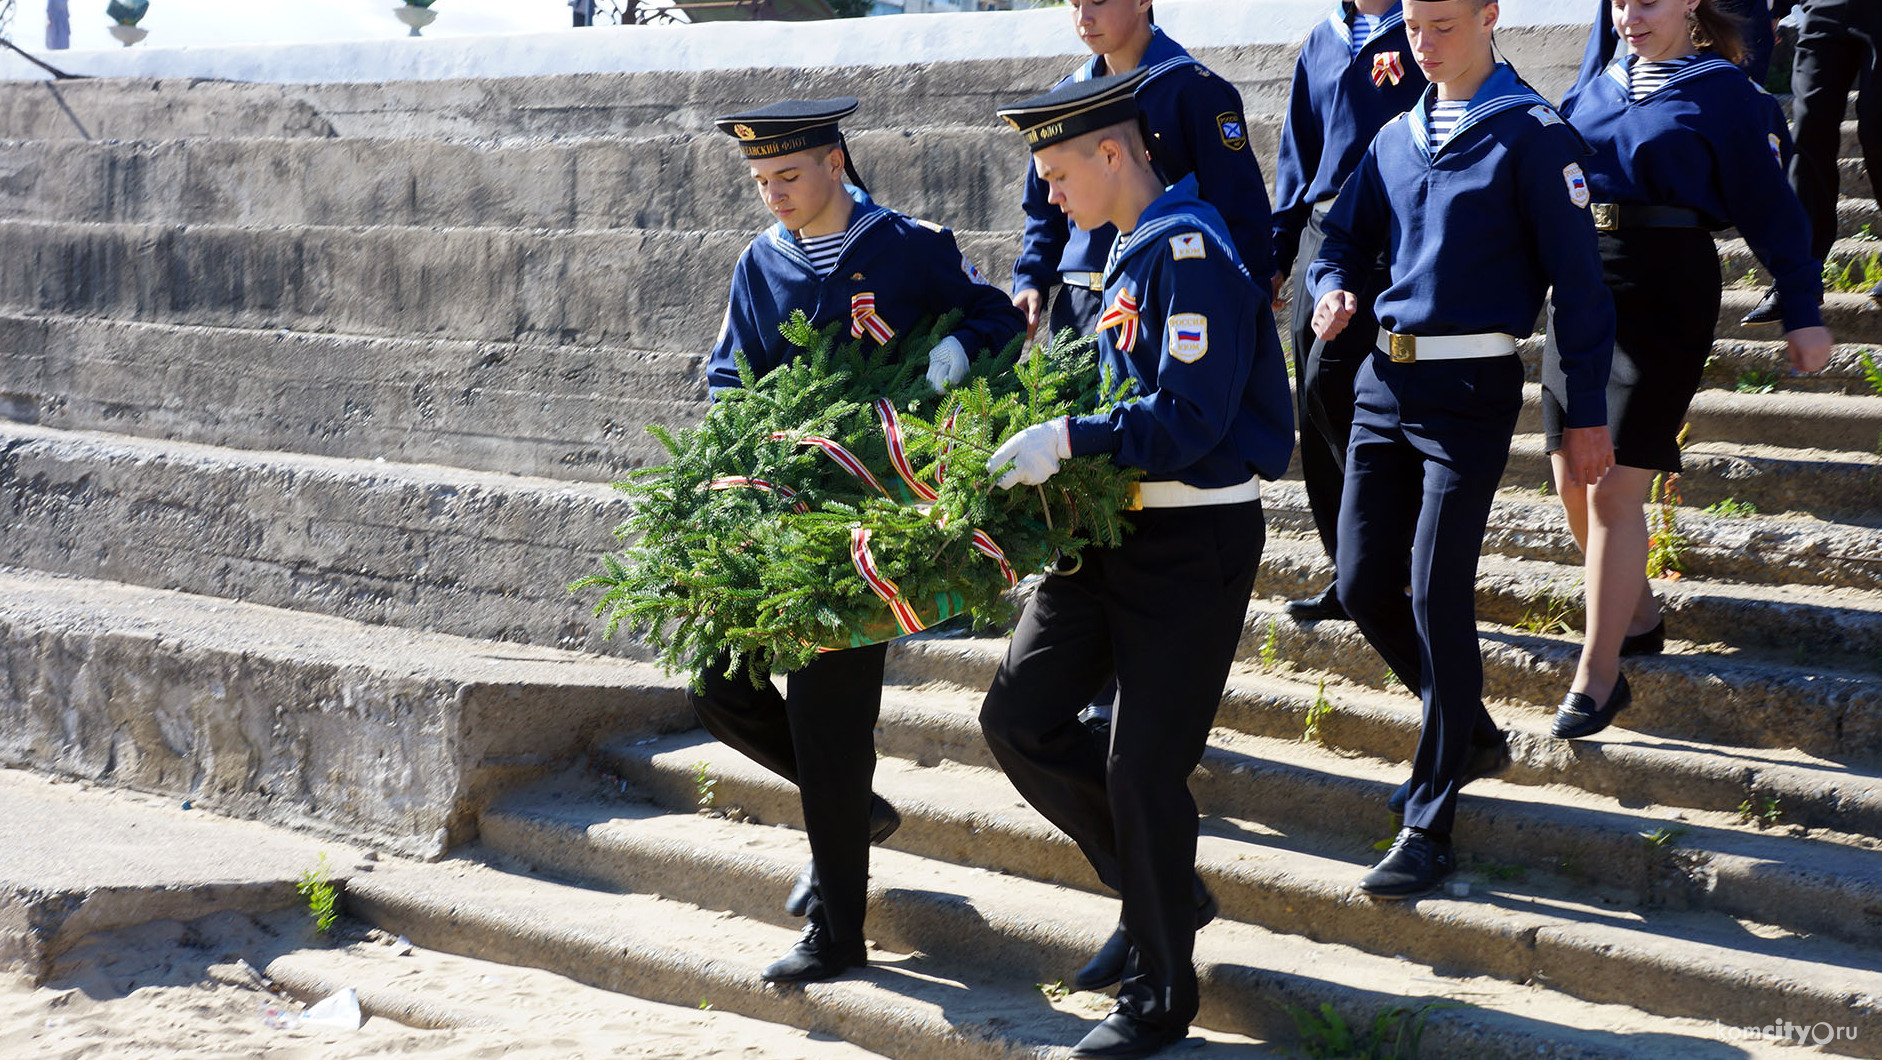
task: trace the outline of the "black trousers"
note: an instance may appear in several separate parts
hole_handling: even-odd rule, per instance
[[[1193,961],[1196,903],[1193,885],[1198,811],[1186,783],[1205,747],[1241,633],[1266,533],[1259,501],[1207,507],[1147,509],[1130,515],[1135,528],[1116,549],[1089,549],[1073,574],[1048,576],[1029,601],[982,707],[980,722],[996,759],[1028,802],[1075,841],[1102,881],[1122,895],[1122,924],[1136,948],[1119,990],[1119,999],[1141,1018],[1166,1026],[1187,1026],[1197,1012],[1198,994]],[[1077,720],[1080,711],[1115,671],[1119,697],[1107,747]]]
[[[823,914],[834,945],[861,949],[866,908],[869,849],[869,813],[875,762],[874,729],[880,710],[886,643],[823,654],[804,668],[785,676],[786,692],[782,697],[768,679],[754,689],[746,668],[727,678],[724,656],[702,675],[704,690],[689,697],[700,722],[715,737],[799,787],[806,833],[817,869]]]
[[[1055,336],[1064,328],[1072,328],[1080,337],[1094,334],[1103,309],[1102,293],[1062,283],[1055,290],[1049,317],[1051,332]]]
[[[1367,638],[1409,688],[1418,690],[1423,700],[1423,720],[1403,823],[1445,834],[1451,830],[1462,767],[1471,743],[1494,740],[1496,729],[1482,702],[1483,673],[1475,610],[1476,573],[1490,508],[1505,467],[1522,399],[1523,365],[1516,355],[1396,365],[1381,352],[1368,359],[1356,378],[1356,416],[1348,453],[1338,556],[1339,600]]]
[[[1812,254],[1819,259],[1827,257],[1837,233],[1836,205],[1840,187],[1838,164],[1842,124],[1851,87],[1860,86],[1856,110],[1860,143],[1873,192],[1882,198],[1882,85],[1877,84],[1878,45],[1882,43],[1882,5],[1875,0],[1805,0],[1793,68],[1793,134],[1796,150],[1789,168],[1789,179],[1804,206],[1812,226]]]
[[[1329,560],[1338,556],[1338,516],[1345,474],[1345,457],[1353,421],[1354,377],[1374,347],[1378,325],[1372,313],[1373,295],[1383,287],[1376,274],[1368,291],[1357,292],[1359,308],[1345,330],[1329,342],[1316,339],[1311,324],[1314,306],[1307,282],[1307,266],[1316,258],[1325,238],[1321,223],[1331,203],[1314,208],[1302,232],[1293,273],[1289,323],[1294,366],[1301,470],[1313,521]]]

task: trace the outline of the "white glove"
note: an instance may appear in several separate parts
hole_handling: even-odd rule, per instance
[[[929,354],[929,364],[926,377],[936,393],[944,392],[947,387],[959,382],[965,376],[968,366],[968,358],[961,342],[955,336],[948,336],[935,345]]]
[[[996,482],[1000,488],[1009,489],[1016,485],[1040,485],[1059,470],[1060,462],[1071,457],[1068,418],[1062,417],[1028,427],[1009,438],[988,458],[988,471],[995,471],[1009,464],[1014,465]]]

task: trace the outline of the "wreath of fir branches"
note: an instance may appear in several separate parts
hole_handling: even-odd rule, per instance
[[[1139,474],[1102,457],[1071,458],[1044,487],[997,489],[985,461],[1001,442],[1025,427],[1064,415],[1106,410],[1126,398],[1130,385],[1099,369],[1093,343],[1068,331],[1024,354],[1020,338],[998,355],[983,351],[960,384],[937,396],[925,378],[927,354],[960,320],[958,311],[920,324],[867,353],[837,323],[819,333],[799,311],[779,328],[804,353],[759,379],[740,355],[741,388],[723,392],[698,426],[675,431],[650,426],[670,457],[664,465],[638,470],[614,485],[629,497],[630,515],[614,532],[625,547],[569,588],[605,590],[595,607],[611,639],[622,626],[659,648],[658,661],[671,672],[697,675],[715,662],[730,673],[748,657],[761,664],[753,673],[794,671],[825,649],[854,647],[903,635],[889,608],[851,559],[855,530],[864,527],[876,569],[930,626],[963,615],[977,627],[1003,624],[1014,612],[1012,582],[998,562],[974,548],[974,530],[984,531],[1021,578],[1057,561],[1071,563],[1087,545],[1114,546],[1129,527],[1122,517]],[[909,469],[935,497],[925,501],[895,472],[878,398],[895,408]],[[881,490],[846,470],[811,438],[835,441],[859,458]]]

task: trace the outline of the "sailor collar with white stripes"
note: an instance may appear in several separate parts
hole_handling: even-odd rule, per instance
[[[1715,54],[1701,53],[1690,62],[1670,75],[1638,103],[1659,96],[1672,86],[1701,77],[1727,70],[1744,77],[1744,70]],[[1619,86],[1624,96],[1632,100],[1632,85],[1630,77],[1631,62],[1636,56],[1624,55],[1616,58],[1605,71],[1607,77]]]
[[[1122,270],[1127,262],[1145,248],[1154,246],[1160,241],[1186,235],[1204,234],[1219,246],[1234,246],[1225,233],[1216,230],[1191,213],[1179,212],[1141,221],[1132,232],[1118,237],[1106,264],[1104,281],[1107,287]],[[1193,176],[1184,178],[1173,190],[1194,195]],[[1246,267],[1237,259],[1236,264],[1244,276],[1248,275]],[[1197,247],[1194,256],[1201,257],[1207,252]]]
[[[1357,62],[1367,47],[1382,37],[1395,27],[1403,24],[1404,18],[1402,5],[1395,5],[1391,11],[1377,19],[1367,37],[1355,49],[1351,26],[1348,22],[1349,4],[1342,3],[1327,19],[1335,33],[1353,55],[1353,62]]]
[[[1445,142],[1434,151],[1431,145],[1430,112],[1436,101],[1437,84],[1429,86],[1405,119],[1410,122],[1414,141],[1427,158],[1434,159],[1462,139],[1468,130],[1502,111],[1519,107],[1529,109],[1542,124],[1559,124],[1563,121],[1545,99],[1520,82],[1507,64],[1499,63],[1469,102],[1468,108],[1453,128]]]
[[[893,212],[875,203],[858,202],[853,205],[843,242],[831,266],[831,273],[844,260],[864,232],[893,216]],[[775,249],[786,258],[798,264],[807,274],[816,275],[817,271],[803,247],[786,227],[780,221],[770,230],[770,239]]]
[[[1185,49],[1167,36],[1160,27],[1152,25],[1152,38],[1138,66],[1144,70],[1144,76],[1137,86],[1139,92],[1151,81],[1165,74],[1191,65],[1202,66]],[[1104,55],[1095,55],[1081,63],[1073,75],[1073,80],[1081,82],[1101,75],[1101,67],[1104,62]]]

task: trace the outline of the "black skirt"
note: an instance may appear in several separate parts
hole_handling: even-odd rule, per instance
[[[1712,348],[1721,298],[1721,278],[1717,250],[1710,232],[1697,228],[1639,228],[1599,233],[1604,279],[1614,301],[1618,329],[1607,390],[1607,408],[1617,464],[1649,470],[1681,471],[1678,437]],[[1552,314],[1543,365],[1543,423],[1549,451],[1561,448],[1566,384],[1555,343]]]

